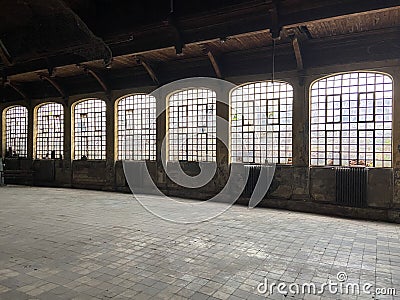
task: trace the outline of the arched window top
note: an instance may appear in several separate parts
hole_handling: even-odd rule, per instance
[[[205,99],[209,98],[216,97],[216,92],[209,88],[204,87],[200,88],[192,88],[188,87],[188,88],[181,89],[173,92],[168,96],[170,102],[171,101],[175,100],[173,99],[178,97],[180,98],[188,98],[192,97],[197,96],[200,98]]]
[[[144,100],[150,104],[155,107],[156,99],[154,96],[144,93],[138,93],[134,94],[130,94],[122,97],[117,100],[117,105],[134,104],[141,104],[143,100]]]
[[[310,122],[311,144],[311,165],[322,166],[331,165],[338,166],[359,165],[371,167],[391,167],[392,153],[392,113],[393,81],[390,75],[378,72],[368,71],[357,71],[330,75],[317,80],[310,86],[311,110]]]
[[[123,160],[129,159],[132,160],[156,160],[156,98],[146,94],[134,94],[123,97],[117,103],[118,125],[118,138],[117,142],[118,146],[118,159]]]
[[[245,93],[255,95],[259,94],[268,95],[268,98],[279,98],[279,92],[293,92],[293,88],[292,85],[284,81],[268,80],[266,81],[261,81],[246,83],[235,88],[231,92],[231,97],[238,95],[236,94],[241,94]]]
[[[86,99],[80,100],[74,104],[74,109],[83,109],[98,110],[102,110],[106,108],[106,104],[104,100],[99,99],[95,98],[88,98],[90,99]]]
[[[6,147],[6,157],[27,157],[27,142],[28,120],[28,109],[23,106],[18,105],[6,108],[5,113],[5,119]]]
[[[168,124],[169,130],[169,159],[172,161],[216,161],[216,92],[210,89],[204,88],[189,88],[173,92],[168,98],[168,104],[169,120]]]
[[[5,108],[6,117],[8,115],[12,115],[16,113],[19,114],[23,114],[28,113],[28,109],[24,106],[20,105],[16,105]]]
[[[77,103],[74,107],[74,119],[75,123],[74,138],[74,158],[77,159],[88,160],[86,159],[95,160],[104,160],[106,157],[106,105],[105,101],[98,99],[87,99]]]
[[[336,88],[344,86],[346,87],[351,86],[379,85],[380,84],[393,84],[393,79],[389,74],[380,72],[372,71],[355,71],[349,72],[338,73],[330,75],[320,78],[316,80],[311,84],[310,89],[317,89]]]
[[[58,159],[63,158],[64,128],[64,109],[63,104],[52,102],[42,104],[37,107],[36,124],[37,124],[36,139],[36,159]]]
[[[293,100],[293,88],[289,83],[280,81],[264,81],[245,84],[234,89],[231,93],[231,156],[232,162],[251,163],[269,163],[292,164],[292,122]]]

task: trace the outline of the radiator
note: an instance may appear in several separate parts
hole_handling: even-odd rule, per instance
[[[355,207],[367,207],[367,188],[368,172],[367,168],[359,167],[338,167],[335,169],[336,183],[336,202],[341,205]]]

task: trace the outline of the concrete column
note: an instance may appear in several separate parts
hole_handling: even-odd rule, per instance
[[[65,164],[65,166],[69,166],[71,165],[72,155],[72,144],[73,140],[71,135],[72,133],[72,110],[71,105],[67,104],[63,104],[64,110],[64,152],[63,157]]]
[[[229,126],[227,126],[229,122],[229,106],[226,105],[221,102],[217,102],[217,106],[216,110],[217,116],[226,120],[228,122],[225,124],[220,124],[217,120],[217,130],[218,136],[223,137],[224,137],[226,141],[229,141]],[[217,140],[216,154],[217,162],[220,165],[228,165],[229,161],[229,149],[225,146],[223,142],[219,140]]]
[[[293,152],[292,161],[293,180],[292,185],[293,192],[291,197],[294,199],[309,199],[310,195],[309,186],[310,188],[309,171],[310,173],[309,164],[309,143],[310,139],[309,132],[309,83],[305,81],[304,74],[298,73],[297,79],[291,82],[294,94],[293,105],[293,133],[292,148]]]
[[[393,151],[393,159],[394,185],[393,206],[400,209],[400,153],[399,149],[400,143],[400,97],[400,84],[399,86],[400,78],[400,69],[396,68],[391,74],[393,77],[393,121],[392,125],[393,133],[392,131]]]
[[[115,115],[115,104],[114,100],[106,100],[106,172],[107,176],[106,179],[107,189],[113,189],[115,184],[114,182],[115,174]]]
[[[305,84],[301,78],[296,82],[292,83],[294,93],[293,106],[293,155],[292,162],[293,166],[300,167],[304,167],[308,166],[309,162],[309,86]]]
[[[32,160],[34,156],[34,152],[33,154],[34,148],[34,106],[29,103],[27,106],[28,112],[28,127],[27,146],[27,158]]]
[[[222,189],[225,186],[229,176],[230,148],[229,150],[230,130],[229,116],[230,114],[230,107],[222,102],[217,102],[216,113],[218,117],[223,119],[227,122],[220,122],[217,117],[217,137],[227,140],[229,145],[225,145],[221,140],[217,139],[216,144],[216,150],[217,174],[216,181],[211,189],[216,190]],[[229,96],[227,95],[218,95],[222,92],[217,90],[217,99],[223,99]],[[225,90],[221,93],[226,92]]]
[[[5,123],[3,112],[4,114],[4,107],[2,106],[0,106],[0,115],[1,119],[0,126],[0,133],[1,137],[0,148],[0,157],[3,157],[4,159],[5,153],[5,146],[4,144],[5,142],[4,137],[5,139],[4,130],[5,130],[4,125],[4,121]]]
[[[165,187],[166,185],[166,178],[165,171],[162,164],[162,151],[166,151],[166,155],[168,155],[168,149],[166,149],[168,146],[166,142],[165,144],[165,148],[164,150],[162,146],[162,145],[164,138],[168,138],[166,136],[167,132],[166,128],[167,124],[166,125],[167,119],[167,111],[165,111],[157,118],[156,123],[156,173],[157,171],[156,177],[156,181],[159,187]],[[168,156],[167,159],[168,161]]]

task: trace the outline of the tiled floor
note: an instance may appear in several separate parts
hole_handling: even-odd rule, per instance
[[[286,299],[276,291],[271,295],[261,295],[256,287],[267,278],[269,283],[275,282],[324,284],[329,279],[337,282],[337,272],[347,272],[348,282],[365,284],[370,283],[377,287],[396,288],[400,294],[400,225],[340,219],[299,213],[262,209],[249,210],[240,206],[235,206],[219,217],[203,223],[185,225],[168,222],[155,217],[138,204],[130,195],[79,190],[15,187],[0,187],[0,299],[8,299],[200,299]],[[332,294],[326,291],[321,295],[288,293],[287,299],[397,299],[390,296]],[[164,205],[161,198],[153,198],[153,205]]]

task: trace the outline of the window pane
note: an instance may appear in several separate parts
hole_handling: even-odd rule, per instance
[[[36,158],[38,159],[63,158],[64,129],[64,110],[62,105],[57,103],[51,103],[40,106],[37,112],[37,125],[36,148]]]
[[[75,147],[74,155],[75,159],[80,159],[103,160],[106,158],[106,105],[104,101],[96,99],[92,99],[90,100],[86,100],[77,104],[74,109],[75,123],[74,143]]]
[[[28,120],[28,111],[26,107],[20,106],[14,106],[16,107],[9,108],[6,112],[6,146],[7,156],[23,157],[27,157],[27,142]]]
[[[290,164],[292,161],[292,121],[293,99],[293,89],[287,82],[260,82],[248,84],[240,87],[234,90],[231,97],[232,108],[231,115],[232,128],[231,139],[232,144],[231,155],[233,162],[254,163],[264,163],[268,162],[273,163]]]
[[[169,99],[169,160],[198,161],[216,161],[216,93],[207,89],[189,89],[174,93]]]
[[[354,165],[359,165],[379,167],[390,167],[392,159],[392,81],[390,77],[383,74],[371,72],[353,72],[340,74],[321,79],[313,84],[311,88],[311,164],[320,166],[331,165],[343,166]]]
[[[118,106],[118,159],[123,160],[156,160],[156,98],[145,94],[139,94],[126,97],[119,101]]]

